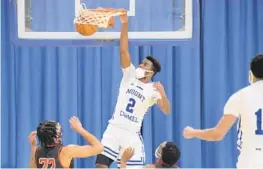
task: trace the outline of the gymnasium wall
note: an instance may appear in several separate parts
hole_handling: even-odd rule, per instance
[[[186,141],[182,136],[182,130],[187,124],[196,128],[213,127],[222,115],[223,107],[229,96],[240,88],[248,84],[249,61],[256,53],[263,52],[263,15],[259,15],[263,8],[263,0],[244,1],[234,0],[230,1],[224,0],[200,0],[200,18],[195,15],[195,20],[200,20],[200,29],[194,31],[200,36],[188,45],[179,43],[175,46],[168,45],[148,46],[134,46],[130,47],[133,62],[136,66],[142,58],[149,54],[157,56],[162,64],[162,72],[153,80],[160,80],[164,85],[172,106],[172,113],[167,117],[161,113],[157,107],[152,108],[146,117],[143,127],[143,131],[147,158],[147,163],[153,162],[155,149],[163,140],[171,140],[177,143],[183,153],[180,162],[180,167],[234,167],[236,162],[236,127],[232,128],[230,133],[220,142],[205,142],[195,139]],[[2,47],[1,70],[2,75],[1,140],[1,167],[27,167],[29,159],[30,148],[27,139],[29,132],[35,129],[40,121],[46,119],[58,120],[63,128],[64,143],[85,144],[84,140],[70,129],[68,119],[74,115],[80,118],[85,128],[101,138],[113,111],[116,101],[117,93],[121,76],[118,47],[95,47],[97,48],[60,46],[54,47],[25,47],[17,46],[10,41],[10,31],[9,22],[13,22],[9,19],[8,1],[1,1],[2,5],[1,13],[2,25],[1,23],[2,33],[1,42]],[[77,167],[94,167],[94,158],[76,160]]]

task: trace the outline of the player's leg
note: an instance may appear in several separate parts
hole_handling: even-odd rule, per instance
[[[130,147],[130,146],[134,148],[134,154],[132,158],[127,162],[127,168],[136,168],[140,167],[140,168],[144,166],[145,164],[145,153],[143,139],[141,135],[139,134],[129,134],[131,135],[124,137],[126,138],[121,141],[122,151],[128,147]],[[119,156],[117,163],[118,163],[118,168],[120,165],[120,158]]]
[[[119,133],[115,131],[114,128],[109,125],[103,135],[101,142],[104,147],[104,151],[99,155],[97,157],[95,164],[96,164],[96,168],[109,168],[113,161],[116,161],[119,154],[119,144],[117,136],[116,138],[116,133]]]

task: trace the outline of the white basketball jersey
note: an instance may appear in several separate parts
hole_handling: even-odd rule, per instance
[[[135,67],[131,64],[128,68],[122,69],[123,73],[123,77],[120,86],[118,98],[117,102],[112,119],[110,119],[109,123],[116,126],[123,128],[132,132],[140,132],[143,119],[145,114],[147,113],[148,109],[156,103],[158,99],[161,99],[161,96],[157,90],[153,87],[153,83],[144,83],[137,79],[135,72]]]
[[[224,114],[230,114],[239,117],[238,130],[238,138],[237,145],[240,152],[240,156],[245,154],[249,154],[254,151],[259,151],[263,152],[263,124],[262,126],[263,119],[263,81],[259,81],[247,87],[242,89],[231,96],[225,106],[224,110]]]

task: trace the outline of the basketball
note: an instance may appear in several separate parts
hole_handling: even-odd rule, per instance
[[[76,30],[82,35],[84,36],[88,36],[92,35],[97,32],[98,28],[97,26],[89,24],[80,24],[76,23],[75,26]]]

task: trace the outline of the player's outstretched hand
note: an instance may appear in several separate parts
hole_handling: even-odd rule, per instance
[[[129,22],[128,21],[127,11],[125,10],[121,10],[122,13],[123,11],[123,15],[120,15],[120,19],[122,24]]]
[[[28,139],[31,146],[36,146],[37,144],[36,136],[37,132],[35,131],[33,131],[29,134]]]
[[[189,139],[193,138],[194,136],[193,137],[194,129],[191,127],[188,126],[184,128],[183,134],[184,138]]]
[[[155,87],[157,91],[161,93],[159,94],[164,94],[165,92],[163,85],[158,81],[159,82],[155,82],[154,85],[154,89]]]
[[[82,128],[83,130],[82,125],[78,118],[74,116],[72,117],[71,117],[69,121],[72,129],[77,132],[79,132]]]
[[[121,157],[121,161],[124,162],[126,162],[130,160],[134,154],[134,149],[131,147],[129,147],[125,149]]]

